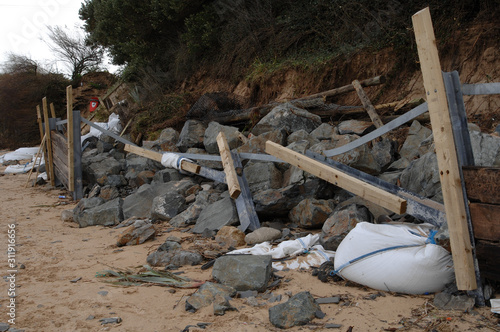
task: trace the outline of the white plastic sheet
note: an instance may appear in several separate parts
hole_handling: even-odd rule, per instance
[[[10,152],[7,153],[1,156],[0,157],[0,164],[2,164],[6,161],[10,161],[29,160],[33,159],[34,157],[37,153],[39,149],[38,147],[30,147],[28,148],[20,148],[14,151]]]
[[[295,240],[291,240],[282,242],[273,248],[269,242],[265,242],[258,244],[251,248],[246,248],[232,251],[227,254],[240,254],[263,255],[270,255],[274,259],[288,258],[291,260],[273,262],[273,268],[280,270],[284,268],[294,269],[307,268],[312,266],[316,267],[320,265],[324,262],[335,256],[335,252],[326,250],[322,246],[318,244],[319,240],[319,234],[314,235],[310,234],[305,237],[300,238]]]
[[[357,224],[341,243],[337,249],[335,259],[335,269],[341,277],[372,288],[380,290],[413,294],[435,293],[442,290],[446,284],[450,283],[454,278],[453,264],[451,254],[443,248],[433,243],[429,238],[432,226],[427,224],[418,225],[406,224],[395,225],[391,224],[378,225],[364,222]]]
[[[119,115],[114,113],[112,113],[109,117],[107,122],[94,122],[94,124],[102,128],[110,131],[116,134],[119,134],[122,129],[122,127],[120,123]],[[83,143],[87,138],[91,137],[95,137],[100,138],[103,133],[99,130],[93,127],[90,127],[90,130],[88,134],[84,135],[80,138]]]

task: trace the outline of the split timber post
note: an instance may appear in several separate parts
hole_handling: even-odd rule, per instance
[[[229,146],[227,142],[225,134],[221,130],[217,137],[217,142],[219,149],[224,170],[226,176],[226,180],[231,198],[236,199],[240,195],[241,191],[240,185],[238,181],[236,170],[235,170],[233,158],[232,158]]]
[[[67,139],[68,161],[67,159],[68,167],[68,187],[67,189],[73,193],[73,199],[76,200],[83,198],[82,168],[81,157],[82,153],[81,146],[81,132],[80,128],[81,118],[80,111],[73,111],[73,96],[72,87],[71,85],[66,88],[67,102]]]
[[[448,102],[442,74],[430,12],[428,7],[413,15],[412,19],[415,33],[418,51],[429,110],[434,138],[444,203],[450,236],[450,241],[454,265],[457,286],[459,290],[473,290],[478,288],[475,274],[473,252],[467,220],[467,214],[462,187],[462,181],[459,162],[457,155],[450,116],[448,109]]]
[[[45,161],[47,173],[49,179],[52,186],[55,186],[55,178],[53,166],[52,142],[51,140],[50,129],[49,118],[48,113],[47,100],[45,96],[42,100],[42,104],[43,112],[45,127],[46,138],[47,152],[47,157]]]

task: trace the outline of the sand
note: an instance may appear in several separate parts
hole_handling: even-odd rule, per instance
[[[185,301],[196,289],[178,289],[156,286],[138,286],[124,287],[107,284],[95,274],[110,267],[135,270],[146,263],[146,257],[171,235],[182,237],[184,247],[215,245],[190,233],[167,232],[168,223],[159,226],[160,231],[156,239],[137,246],[116,247],[116,239],[121,230],[99,226],[79,228],[77,224],[60,220],[62,211],[73,208],[77,203],[58,196],[68,194],[63,190],[48,186],[24,188],[27,178],[26,174],[0,176],[0,191],[2,206],[0,210],[0,240],[4,249],[2,277],[8,277],[7,246],[9,225],[15,224],[16,260],[15,320],[11,327],[28,331],[181,331],[188,325],[195,325],[201,322],[210,324],[204,331],[281,331],[269,322],[268,309],[277,303],[270,303],[261,296],[257,298],[260,306],[252,306],[244,299],[235,299],[230,302],[238,310],[228,312],[223,316],[214,316],[212,306],[193,313],[185,311]],[[312,276],[310,270],[279,272],[284,278],[281,285],[272,291],[274,295],[283,295],[282,303],[292,295],[306,290],[316,297],[341,296],[340,304],[320,305],[326,316],[322,319],[315,319],[307,326],[290,328],[289,331],[326,331],[325,324],[342,324],[336,331],[370,331],[500,331],[497,318],[487,308],[475,308],[472,313],[437,310],[432,304],[433,296],[418,296],[384,293],[380,297],[378,291],[342,281],[324,283]],[[0,290],[0,323],[9,321],[9,281]],[[211,279],[211,269],[203,271],[198,265],[180,268],[184,276],[205,281]],[[121,323],[101,325],[100,318],[121,317]],[[202,331],[199,327],[189,331]],[[5,167],[0,167],[2,174]]]

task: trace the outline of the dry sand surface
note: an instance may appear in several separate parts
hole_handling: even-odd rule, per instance
[[[185,299],[196,290],[151,286],[138,286],[126,287],[109,285],[96,277],[96,273],[110,267],[135,270],[146,263],[147,254],[155,249],[170,235],[181,237],[186,245],[192,245],[201,239],[189,233],[173,232],[167,233],[168,224],[160,225],[160,234],[155,240],[138,246],[116,247],[116,239],[121,230],[102,227],[78,228],[78,224],[61,221],[61,211],[75,207],[75,203],[59,197],[64,191],[46,186],[25,189],[27,174],[0,176],[1,209],[0,214],[0,238],[4,254],[7,248],[8,224],[15,224],[17,251],[15,257],[18,270],[16,277],[16,307],[15,328],[38,332],[49,331],[183,331],[187,325],[195,325],[201,322],[210,324],[204,331],[281,331],[269,322],[268,309],[276,304],[270,304],[261,295],[257,299],[261,306],[252,306],[243,299],[235,299],[230,302],[238,310],[228,312],[223,316],[213,316],[213,308],[207,307],[195,313],[185,312]],[[280,273],[284,281],[272,292],[283,296],[282,304],[291,295],[307,290],[315,297],[341,296],[340,304],[320,305],[326,316],[322,319],[314,319],[309,325],[288,329],[292,331],[347,331],[352,327],[351,331],[499,331],[497,318],[486,308],[477,308],[471,313],[436,310],[432,304],[433,296],[412,296],[385,293],[381,296],[372,296],[379,291],[348,284],[344,281],[323,283],[311,275],[311,271],[289,271]],[[8,322],[8,288],[9,282],[5,282],[0,291],[0,322]],[[202,271],[198,265],[181,268],[188,277],[201,280],[211,280],[211,269]],[[99,319],[119,316],[122,320],[120,324],[101,325]],[[7,258],[5,254],[2,277],[8,275]],[[324,324],[342,324],[339,329],[325,329]],[[203,331],[199,328],[190,328],[189,331]],[[77,283],[69,281],[81,278]],[[0,167],[2,174],[5,167]]]

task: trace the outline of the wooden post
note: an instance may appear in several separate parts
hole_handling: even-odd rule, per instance
[[[52,118],[56,118],[55,110],[54,105],[52,102],[50,105],[51,116]]]
[[[45,130],[47,150],[47,157],[45,161],[47,174],[49,179],[52,186],[55,186],[55,179],[53,166],[52,147],[48,112],[47,100],[45,96],[42,100],[42,105],[44,117],[45,126]]]
[[[31,167],[30,171],[28,175],[28,178],[26,182],[25,188],[27,188],[30,179],[34,168],[36,167],[36,161],[40,158],[41,160],[41,158],[40,154],[43,153],[44,148],[46,139],[46,135],[43,136],[42,141],[37,153],[34,159],[32,169]],[[36,183],[36,179],[35,177],[35,181]],[[38,172],[37,173],[38,175]]]
[[[345,173],[321,162],[284,147],[271,141],[267,141],[265,151],[270,154],[284,161],[335,185],[340,187],[352,193],[372,202],[392,211],[398,214],[402,214],[406,212],[407,201],[397,196],[377,187],[363,181],[354,176]]]
[[[67,135],[68,141],[67,139],[68,159],[68,181],[69,191],[75,191],[75,183],[74,160],[74,142],[73,119],[73,103],[72,86],[70,85],[66,87],[67,109]]]
[[[434,138],[447,221],[449,229],[451,249],[453,258],[457,286],[459,290],[472,290],[477,288],[470,236],[467,221],[467,214],[462,189],[459,164],[455,146],[453,131],[450,116],[448,110],[448,104],[434,32],[429,9],[428,7],[413,15],[412,19],[414,28],[426,95]]]
[[[241,191],[236,171],[234,165],[234,163],[229,146],[227,142],[225,134],[221,131],[217,137],[217,142],[222,161],[223,167],[226,175],[226,179],[230,196],[231,198],[236,199],[240,195]]]
[[[363,88],[358,80],[353,80],[352,84],[356,91],[364,107],[371,119],[375,126],[375,127],[379,128],[383,126],[384,125],[376,111],[375,107],[372,104],[370,100],[364,91]]]
[[[40,138],[42,141],[44,136],[43,121],[41,113],[40,107],[38,104],[36,108],[37,112],[37,121],[39,125],[40,137]]]

